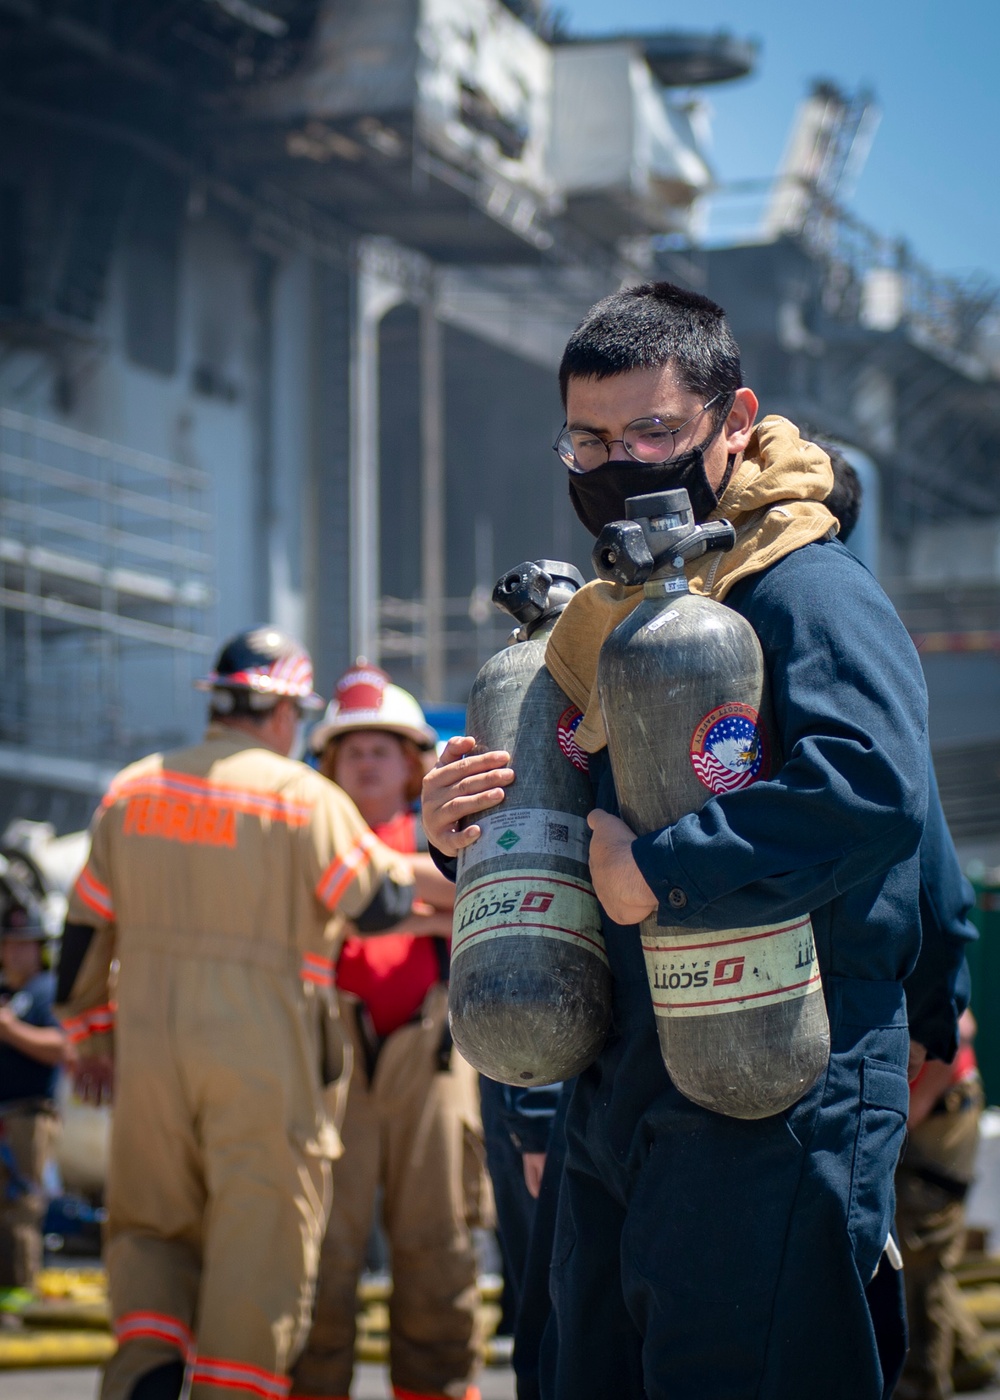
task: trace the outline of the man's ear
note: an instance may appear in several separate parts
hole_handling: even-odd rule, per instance
[[[759,406],[756,395],[748,387],[741,387],[736,391],[733,404],[729,412],[721,435],[729,455],[735,455],[744,451],[752,434]]]

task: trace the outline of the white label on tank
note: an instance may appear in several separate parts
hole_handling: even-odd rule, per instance
[[[587,864],[590,833],[585,818],[555,810],[532,808],[506,810],[502,807],[476,819],[483,833],[474,844],[458,853],[458,869],[460,877],[486,860],[505,855],[515,856],[558,855]]]
[[[674,609],[669,609],[656,615],[646,626],[647,632],[654,632],[658,630],[669,622],[676,619],[680,616],[678,610]]]
[[[585,949],[607,964],[607,957],[600,926],[600,912],[593,889],[589,882],[572,877],[527,869],[484,877],[462,893],[455,906],[451,956],[453,961],[481,941],[518,935],[536,935],[568,942]]]
[[[663,930],[641,934],[654,1009],[661,1016],[701,1016],[776,1004],[799,998],[822,988],[810,917],[806,916],[779,924],[718,931],[683,931],[667,936]]]

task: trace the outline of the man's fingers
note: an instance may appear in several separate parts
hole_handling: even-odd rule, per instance
[[[496,806],[504,800],[505,793],[503,788],[491,788],[484,792],[463,797],[455,797],[443,803],[438,812],[438,817],[453,827],[463,818],[483,812]]]
[[[429,772],[424,780],[425,790],[434,790],[448,788],[479,775],[495,770],[512,773],[509,781],[513,780],[512,770],[508,768],[510,754],[504,751],[493,751],[480,754],[470,754],[446,763],[447,749],[441,761]]]
[[[438,758],[437,767],[447,765],[473,750],[476,742],[472,736],[453,736],[446,743]]]

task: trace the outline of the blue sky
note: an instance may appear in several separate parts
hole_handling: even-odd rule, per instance
[[[776,171],[797,103],[814,77],[829,77],[850,90],[864,83],[874,88],[882,110],[881,126],[850,206],[858,216],[886,235],[906,237],[919,258],[937,270],[963,275],[984,271],[1000,284],[1000,3],[993,0],[830,0],[823,3],[784,0],[701,0],[700,6],[680,6],[668,0],[556,0],[572,31],[582,33],[648,29],[726,30],[761,42],[756,75],[739,82],[701,90],[714,108],[714,165],[721,181],[770,176]]]

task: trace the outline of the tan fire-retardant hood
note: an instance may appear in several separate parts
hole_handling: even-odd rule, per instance
[[[728,519],[736,529],[736,545],[731,552],[707,555],[691,563],[686,570],[691,591],[722,601],[737,581],[763,571],[792,551],[837,531],[836,520],[823,503],[834,483],[828,455],[815,443],[802,439],[796,426],[780,416],[768,416],[757,427],[712,519]],[[606,739],[596,691],[597,660],[605,638],[642,601],[643,586],[625,587],[595,579],[573,597],[547,641],[546,664],[554,679],[585,715],[574,736],[585,751],[595,753],[605,746]]]

